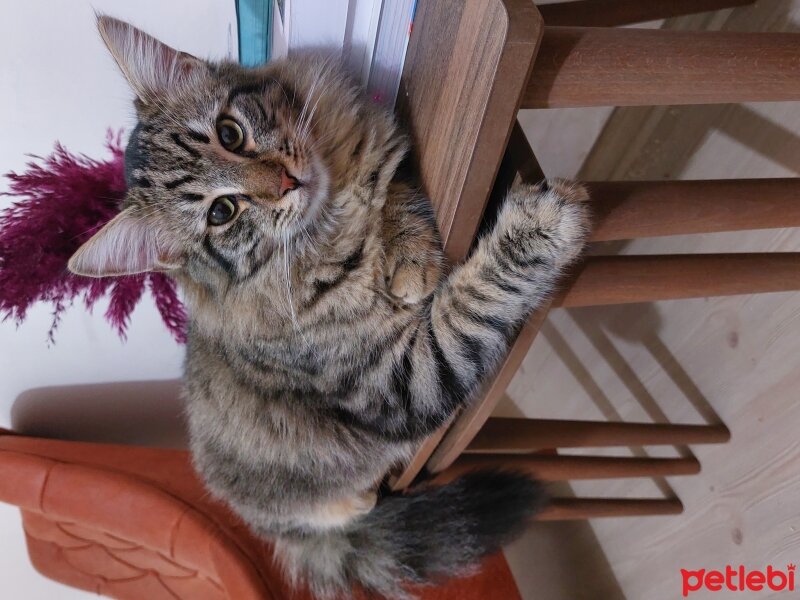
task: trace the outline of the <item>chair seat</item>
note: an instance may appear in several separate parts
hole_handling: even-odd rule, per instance
[[[291,590],[273,563],[271,544],[254,536],[232,512],[209,496],[191,467],[190,457],[187,451],[52,440],[14,435],[0,435],[0,500],[20,507],[30,560],[40,573],[61,583],[114,598],[135,600],[188,599],[282,600],[286,598],[309,600],[313,597],[305,590]],[[424,600],[520,599],[504,557],[500,554],[487,560],[478,574],[437,587],[418,590]]]

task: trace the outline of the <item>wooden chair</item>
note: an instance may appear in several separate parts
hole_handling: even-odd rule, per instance
[[[538,108],[719,103],[800,100],[800,35],[787,33],[688,32],[606,27],[750,3],[746,0],[580,0],[536,7],[530,0],[455,0],[419,3],[404,73],[399,108],[414,136],[422,183],[436,206],[448,258],[458,262],[466,256],[484,214],[494,210],[515,176],[534,181],[544,176],[515,117],[518,108]],[[731,436],[724,425],[635,424],[494,418],[490,417],[529,349],[550,309],[800,289],[800,253],[644,256],[589,256],[563,284],[563,292],[531,317],[518,336],[506,359],[472,404],[422,445],[413,460],[392,479],[399,489],[428,474],[442,482],[476,466],[503,465],[526,470],[546,480],[693,474],[701,467],[694,457],[668,459],[559,456],[556,448],[722,443]],[[800,184],[797,179],[589,183],[595,220],[591,241],[625,240],[641,237],[800,226]],[[542,519],[559,519],[675,513],[683,511],[679,499],[564,499],[557,499]]]

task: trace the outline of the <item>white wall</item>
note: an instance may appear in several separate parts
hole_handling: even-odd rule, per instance
[[[132,127],[131,95],[95,31],[93,10],[127,19],[174,46],[203,57],[225,57],[235,45],[234,0],[32,0],[16,1],[6,0],[0,3],[0,173],[24,168],[25,153],[48,154],[57,139],[70,149],[94,157],[104,157],[103,143],[107,127]],[[79,305],[68,310],[57,333],[55,347],[47,347],[46,336],[51,317],[48,306],[36,306],[20,328],[9,322],[0,323],[0,427],[11,426],[13,405],[23,391],[38,403],[36,410],[25,415],[25,426],[35,427],[40,418],[56,436],[62,423],[67,436],[79,429],[78,423],[93,416],[80,413],[93,403],[111,422],[120,413],[133,428],[148,426],[148,415],[136,414],[153,409],[153,402],[139,401],[129,394],[118,412],[113,403],[123,401],[120,396],[109,397],[107,408],[97,405],[103,400],[95,397],[88,405],[73,392],[66,394],[60,406],[58,389],[30,392],[41,387],[107,382],[174,379],[179,376],[183,352],[166,331],[150,301],[143,302],[133,316],[127,343],[122,343],[102,318],[105,306],[99,304],[91,316]],[[3,583],[3,597],[15,600],[68,599],[90,597],[54,584],[35,573],[28,563],[17,510],[0,504],[0,579]],[[127,432],[129,438],[151,439],[151,431]],[[174,386],[160,386],[158,392],[174,396]],[[10,199],[0,197],[0,210],[9,205]],[[0,193],[8,188],[0,179]],[[120,426],[121,417],[112,425]]]
[[[311,46],[342,48],[344,44],[350,4],[357,4],[352,0],[325,0],[324,4],[316,0],[291,0],[289,4],[290,24],[289,48],[296,48]]]

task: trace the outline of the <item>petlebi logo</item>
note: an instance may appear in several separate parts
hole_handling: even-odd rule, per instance
[[[727,565],[724,571],[700,569],[696,570],[681,569],[682,581],[682,596],[686,597],[693,593],[701,590],[715,592],[774,591],[795,591],[795,564],[788,564],[785,570],[769,566],[764,570],[750,570],[742,565],[735,567]]]

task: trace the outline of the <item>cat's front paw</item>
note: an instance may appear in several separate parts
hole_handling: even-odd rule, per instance
[[[438,285],[441,274],[441,268],[437,263],[420,264],[402,259],[392,267],[394,267],[392,272],[387,277],[387,286],[389,294],[401,304],[406,305],[415,305],[431,294]]]
[[[560,179],[551,179],[534,184],[522,184],[512,189],[507,199],[507,207],[503,214],[506,235],[521,242],[520,246],[527,248],[536,255],[544,254],[551,256],[557,265],[563,266],[575,260],[581,253],[585,245],[590,228],[590,215],[587,203],[589,196],[585,187],[577,183]]]

